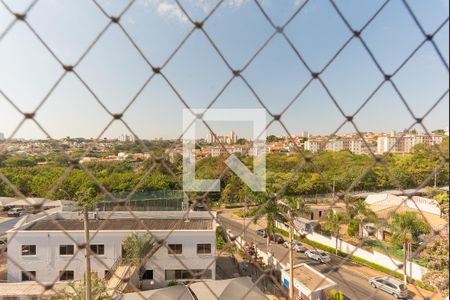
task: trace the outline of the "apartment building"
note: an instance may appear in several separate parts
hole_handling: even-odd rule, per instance
[[[237,143],[238,138],[237,134],[233,131],[231,131],[229,135],[213,135],[212,133],[208,133],[207,138],[207,142],[210,144],[220,144],[218,143],[225,144],[233,144]]]
[[[104,278],[112,266],[116,265],[126,249],[122,249],[122,242],[133,232],[145,234],[147,228],[158,241],[163,241],[167,247],[163,246],[146,262],[143,277],[143,285],[148,286],[151,281],[152,287],[166,286],[168,281],[177,280],[184,281],[193,279],[187,268],[195,273],[204,272],[203,279],[215,279],[215,258],[216,250],[215,235],[216,223],[208,212],[190,212],[187,220],[182,212],[133,212],[140,220],[134,219],[130,212],[114,212],[107,221],[106,217],[112,212],[97,212],[90,215],[89,222],[90,234],[93,238],[90,244],[91,250],[96,254],[91,259],[91,269],[100,278]],[[85,272],[84,251],[78,251],[77,245],[82,245],[84,241],[83,218],[78,212],[66,212],[58,211],[30,222],[19,225],[7,232],[8,243],[7,282],[17,282],[33,280],[28,274],[33,274],[38,281],[45,283],[50,283],[56,280],[61,281],[82,280]],[[168,248],[173,249],[171,253]]]
[[[312,138],[304,142],[304,146],[305,150],[310,151],[314,153],[321,151],[334,151],[334,152],[346,150],[350,151],[356,154],[369,154],[370,152],[369,148],[372,146],[368,146],[364,140],[360,138],[342,138],[340,137],[327,139],[329,138],[320,137],[316,138]]]
[[[377,142],[377,153],[384,153],[388,152],[395,153],[411,153],[414,147],[419,144],[430,145],[434,145],[439,144],[443,142],[444,136],[440,135],[433,134],[429,135],[423,134],[400,134],[392,133],[391,135],[378,137]]]

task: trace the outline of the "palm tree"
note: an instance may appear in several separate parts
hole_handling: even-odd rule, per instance
[[[391,212],[388,218],[388,226],[392,233],[392,238],[394,242],[403,247],[403,263],[404,279],[405,285],[407,282],[406,264],[407,260],[407,244],[416,241],[421,234],[426,234],[430,232],[430,228],[427,224],[417,217],[417,214],[413,212],[405,212],[401,213]]]
[[[362,227],[364,223],[370,222],[375,223],[378,221],[377,216],[373,211],[369,208],[364,200],[358,200],[354,202],[349,206],[347,208],[347,213],[350,218],[351,219],[355,219],[357,220],[359,224],[358,235],[360,238],[362,235]]]
[[[270,241],[270,237],[274,234],[276,226],[275,225],[275,219],[280,217],[280,213],[279,209],[275,201],[271,200],[267,202],[262,203],[264,204],[260,204],[264,207],[257,209],[257,213],[252,221],[256,224],[262,217],[265,217],[266,221],[266,233],[267,251],[270,252],[270,247],[269,249]]]
[[[340,212],[336,212],[332,210],[329,210],[327,217],[327,222],[326,220],[325,227],[333,234],[334,234],[336,241],[336,255],[338,255],[338,242],[342,225],[346,223],[348,219],[348,216],[344,213]]]

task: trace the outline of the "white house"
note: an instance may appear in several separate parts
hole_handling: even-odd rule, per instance
[[[89,222],[91,240],[90,245],[92,251],[97,254],[91,258],[91,266],[92,272],[96,272],[99,278],[103,278],[109,270],[119,259],[126,249],[122,249],[122,241],[133,232],[145,233],[147,228],[157,241],[164,241],[164,245],[146,262],[145,271],[141,274],[144,286],[151,283],[153,287],[165,286],[168,281],[176,280],[185,281],[192,279],[192,275],[186,269],[190,270],[195,273],[203,273],[203,279],[215,279],[215,256],[216,252],[215,235],[216,224],[212,216],[207,212],[190,212],[188,220],[181,211],[169,212],[132,212],[139,220],[135,219],[130,212],[100,212],[90,215]],[[7,232],[8,244],[8,252],[7,273],[8,282],[16,282],[32,280],[28,274],[33,274],[37,281],[44,283],[49,283],[55,281],[82,280],[85,272],[84,257],[84,250],[78,250],[77,245],[84,244],[83,216],[76,212],[65,212],[59,211],[29,222],[18,222],[17,226]],[[173,249],[170,254],[168,248]]]

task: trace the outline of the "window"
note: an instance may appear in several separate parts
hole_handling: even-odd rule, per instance
[[[90,247],[92,252],[98,255],[104,255],[104,245],[102,244],[91,244]]]
[[[322,216],[322,211],[319,211],[319,218],[323,217]]]
[[[65,270],[67,271],[60,271],[60,281],[65,281],[74,280],[74,271],[70,270]]]
[[[197,254],[211,254],[211,244],[197,244]]]
[[[21,250],[22,256],[35,255],[36,255],[36,245],[22,245]]]
[[[60,245],[59,251],[60,255],[73,255],[74,253],[74,245]]]
[[[32,281],[36,280],[36,271],[22,271],[21,274],[21,281]]]
[[[169,244],[168,246],[170,250],[169,249],[169,254],[182,254],[182,244]]]
[[[212,273],[210,269],[206,270],[191,270],[191,272],[187,270],[166,270],[165,273],[165,280],[167,281],[172,280],[193,279],[211,279],[212,277]]]
[[[314,212],[311,212],[310,215],[310,220],[313,220],[314,218]]]
[[[145,270],[145,271],[142,276],[142,280],[153,280],[153,270]]]

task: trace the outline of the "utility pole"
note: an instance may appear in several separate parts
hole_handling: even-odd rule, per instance
[[[89,226],[89,214],[87,205],[86,205],[83,210],[84,216],[84,228],[85,250],[85,257],[86,289],[86,300],[92,300],[91,295],[92,290],[91,287],[91,274],[90,253],[90,247]]]
[[[244,200],[245,202],[243,217],[243,237],[245,243],[245,238],[246,226],[246,222],[247,206],[247,197],[246,195]]]
[[[436,190],[437,186],[437,168],[435,168],[434,175],[434,187]]]
[[[335,191],[336,179],[336,175],[333,175],[333,188],[332,186],[333,192],[333,201],[335,197]]]
[[[294,263],[293,246],[293,224],[291,210],[288,211],[289,225],[289,257],[290,271],[289,292],[289,297],[290,299],[294,299],[294,271],[293,267]]]

